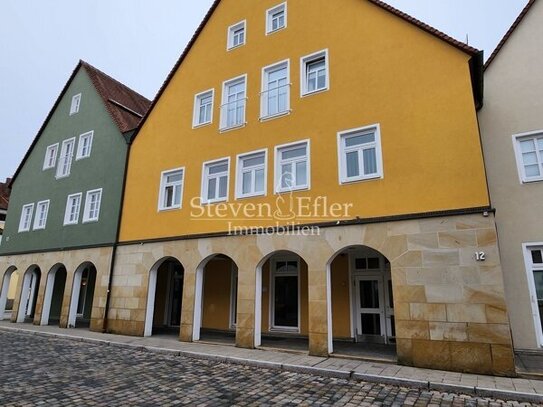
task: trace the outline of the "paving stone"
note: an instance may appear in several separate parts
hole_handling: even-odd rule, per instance
[[[0,331],[0,406],[102,406],[106,405],[159,406],[189,405],[194,406],[264,405],[303,406],[422,406],[529,406],[529,403],[506,402],[489,398],[423,389],[405,388],[379,382],[373,383],[345,378],[316,375],[314,368],[302,369],[298,372],[266,368],[266,362],[256,367],[209,358],[204,359],[195,354],[187,356],[182,352],[154,351],[153,347],[132,346],[128,347],[112,346],[106,342],[75,340],[71,338],[36,335],[20,332]],[[370,363],[369,370],[375,370]]]

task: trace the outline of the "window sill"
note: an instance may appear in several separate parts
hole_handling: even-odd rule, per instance
[[[74,226],[79,224],[79,222],[75,223],[67,223],[63,224],[64,227],[69,226]]]
[[[94,219],[90,220],[84,220],[83,219],[82,224],[86,224],[97,223],[99,222],[99,219]]]
[[[528,179],[523,179],[522,182],[522,184],[530,184],[534,183],[541,182],[543,181],[543,177],[539,177],[535,178],[536,177]]]
[[[291,193],[304,191],[308,191],[310,190],[310,186],[305,186],[301,187],[298,187],[286,190],[277,190],[276,189],[275,194],[278,195]]]
[[[385,177],[381,174],[377,174],[377,175],[366,177],[349,178],[341,179],[340,184],[341,185],[346,185],[363,182],[377,180],[382,179]]]
[[[197,129],[205,127],[212,125],[212,121],[208,122],[199,124],[194,124],[193,122],[192,129]]]
[[[226,198],[220,198],[222,199],[214,200],[208,200],[204,201],[202,200],[200,204],[203,205],[211,205],[228,202],[228,199]]]
[[[264,192],[260,193],[251,194],[243,195],[236,195],[235,199],[238,200],[243,200],[253,198],[264,197],[268,195]]]
[[[300,333],[300,329],[298,328],[280,327],[273,327],[268,331],[272,332],[283,333]]]
[[[272,115],[271,115],[260,117],[260,122],[265,122],[269,121],[286,116],[290,115],[292,111],[292,110],[288,109],[290,110]]]
[[[244,46],[245,45],[246,45],[245,41],[244,43],[234,46],[229,46],[227,49],[227,51],[232,51],[240,48]]]
[[[179,206],[175,206],[177,207],[158,208],[158,212],[170,212],[179,210],[183,207]]]
[[[55,176],[55,179],[58,180],[62,179],[67,178],[71,175],[69,174],[65,175],[59,176]]]
[[[83,156],[77,157],[76,156],[75,161],[79,161],[87,158],[90,158],[90,155],[86,156]]]
[[[219,129],[220,134],[221,133],[225,133],[231,131],[232,131],[246,127],[247,123],[247,122],[241,124],[229,127],[227,127]]]
[[[329,91],[329,87],[325,87],[327,88],[319,89],[314,91],[308,92],[302,92],[301,97],[303,98],[318,94]]]
[[[286,26],[284,26],[277,29],[273,30],[271,30],[266,32],[266,36],[272,35],[278,32],[284,31],[286,28]]]

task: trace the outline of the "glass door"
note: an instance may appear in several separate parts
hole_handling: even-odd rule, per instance
[[[356,293],[356,302],[357,336],[361,341],[384,343],[386,332],[385,310],[383,284],[383,279],[378,277],[366,276],[355,277]]]

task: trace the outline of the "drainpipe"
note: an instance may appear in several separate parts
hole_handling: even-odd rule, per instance
[[[108,317],[111,299],[111,293],[113,278],[113,274],[116,262],[116,256],[120,234],[120,230],[124,201],[126,185],[128,166],[131,149],[132,139],[134,132],[133,132],[125,137],[127,145],[127,152],[125,161],[125,165],[123,177],[120,206],[118,215],[116,235],[112,251],[112,257],[110,265],[109,279],[108,283],[104,316],[102,330],[103,334],[108,332]]]

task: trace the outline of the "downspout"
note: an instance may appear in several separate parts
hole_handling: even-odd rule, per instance
[[[129,159],[131,150],[132,138],[134,132],[124,136],[128,147],[125,162],[121,195],[120,206],[118,215],[116,235],[112,251],[112,257],[110,265],[109,279],[108,283],[104,316],[102,330],[103,334],[108,332],[108,317],[110,308],[112,284],[113,280],[113,274],[116,262],[116,256],[120,234],[120,229],[122,217],[125,193]]]

